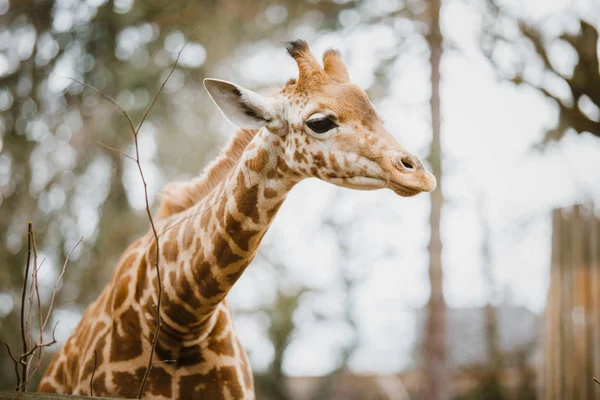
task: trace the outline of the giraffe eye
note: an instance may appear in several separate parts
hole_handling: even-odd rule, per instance
[[[313,118],[307,121],[306,120],[306,124],[314,133],[321,134],[326,132],[339,126],[332,120],[328,117],[322,116],[318,116],[320,117]]]

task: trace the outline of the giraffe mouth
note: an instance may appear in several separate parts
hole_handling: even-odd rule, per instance
[[[386,180],[380,178],[364,176],[355,176],[357,177],[345,178],[335,178],[330,181],[339,186],[357,190],[374,190],[386,188],[403,197],[411,197],[422,192],[421,190],[403,185],[399,183]]]

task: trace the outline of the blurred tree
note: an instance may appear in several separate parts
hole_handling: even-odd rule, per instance
[[[557,30],[544,29],[544,22],[534,25],[523,18],[510,13],[506,8],[500,7],[496,0],[488,0],[485,12],[486,17],[482,42],[482,49],[498,71],[501,77],[520,85],[526,85],[535,89],[554,101],[558,108],[558,120],[556,126],[547,132],[544,142],[561,139],[570,128],[579,134],[587,132],[600,138],[600,68],[598,54],[599,39],[598,28],[592,23],[583,19],[578,20],[579,30],[575,32],[567,32],[568,22],[562,21],[564,25],[559,28],[563,33],[556,36],[547,33]],[[576,55],[576,62],[570,72],[558,65],[558,59],[551,57],[557,45],[570,47]],[[501,57],[505,58],[507,48],[518,55],[516,62],[509,68]],[[534,60],[542,66],[542,71],[535,76],[528,72],[527,67]],[[565,93],[556,93],[556,87],[569,88]],[[561,65],[564,60],[565,47],[561,51]],[[506,29],[513,25],[515,29]]]
[[[406,28],[399,33],[397,51],[382,58],[375,72],[376,82],[368,92],[375,97],[389,95],[390,87],[389,83],[392,70],[396,62],[401,56],[404,43],[414,43],[416,36],[425,39],[429,52],[429,63],[431,70],[430,86],[431,94],[429,103],[431,120],[432,140],[427,160],[437,180],[437,187],[430,195],[431,210],[429,219],[430,229],[430,241],[428,246],[429,258],[429,268],[430,296],[427,306],[426,321],[421,344],[421,359],[426,381],[423,394],[426,399],[446,399],[450,397],[450,377],[447,363],[446,346],[446,307],[443,290],[442,246],[441,235],[441,213],[444,202],[442,187],[441,116],[440,85],[440,66],[444,48],[444,42],[440,27],[441,0],[430,0],[426,1],[408,1],[394,11],[374,18],[372,22],[377,24],[386,23],[398,30],[398,27],[412,26],[412,34],[408,35]]]
[[[257,309],[248,309],[243,306],[238,306],[235,311],[236,315],[243,314],[252,316],[259,314],[268,318],[267,338],[272,345],[274,354],[266,372],[260,373],[255,372],[254,381],[257,398],[276,400],[292,400],[286,381],[286,376],[283,371],[283,365],[286,351],[296,331],[296,327],[293,318],[294,314],[298,307],[300,298],[309,290],[295,282],[290,284],[290,279],[286,265],[280,261],[281,257],[277,256],[273,244],[267,241],[262,247],[254,262],[253,267],[260,268],[266,273],[273,277],[273,281],[278,282],[278,287],[274,289],[275,297],[273,301],[266,305]]]
[[[493,242],[492,233],[492,227],[488,215],[488,207],[489,201],[482,190],[477,197],[477,210],[481,228],[481,261],[482,273],[485,283],[485,290],[488,294],[488,298],[484,308],[485,342],[487,358],[483,373],[484,375],[479,387],[472,398],[479,398],[491,400],[501,400],[505,398],[501,380],[504,367],[504,361],[502,351],[500,344],[498,312],[494,302],[497,291],[494,278],[492,253],[491,248]]]
[[[425,398],[431,400],[441,400],[450,398],[450,380],[447,362],[446,345],[446,307],[443,291],[442,244],[440,233],[441,214],[443,203],[441,140],[440,66],[443,50],[443,39],[440,27],[440,20],[441,0],[431,0],[427,3],[429,18],[427,40],[430,52],[431,78],[431,91],[430,106],[432,129],[432,141],[428,161],[437,180],[437,187],[430,195],[431,204],[430,219],[429,266],[430,298],[427,307],[427,317],[423,343],[425,372],[426,376]]]
[[[275,400],[288,400],[292,399],[291,395],[288,388],[285,375],[283,371],[283,365],[285,352],[292,339],[295,330],[295,326],[293,322],[293,316],[295,311],[298,307],[298,302],[300,298],[307,290],[297,290],[290,294],[278,289],[276,300],[272,308],[266,310],[269,316],[270,322],[268,332],[269,338],[273,346],[275,353],[267,374],[260,375],[255,377],[256,395]]]

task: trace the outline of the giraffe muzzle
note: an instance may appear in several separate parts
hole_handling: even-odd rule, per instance
[[[421,192],[430,192],[436,188],[436,179],[423,165],[419,158],[407,152],[402,152],[392,158],[392,162],[394,169],[393,178],[390,183],[392,184],[391,189],[401,196],[407,197],[415,195]]]

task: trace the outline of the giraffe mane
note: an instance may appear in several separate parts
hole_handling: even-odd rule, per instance
[[[258,132],[258,130],[239,129],[221,153],[215,160],[205,167],[200,176],[185,182],[173,182],[166,185],[160,195],[161,203],[157,214],[157,218],[164,218],[181,212],[191,207],[211,192],[229,173],[237,164],[245,149]]]

